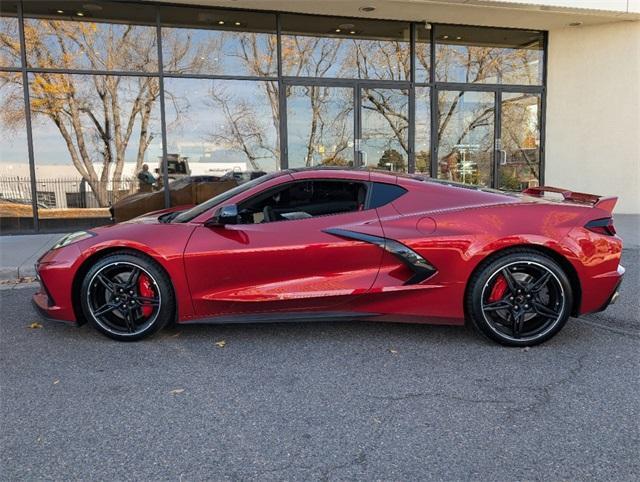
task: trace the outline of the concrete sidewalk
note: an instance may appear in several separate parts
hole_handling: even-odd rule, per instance
[[[40,255],[50,248],[64,234],[56,233],[54,234],[9,235],[0,236],[0,281],[35,276],[34,264]]]
[[[0,281],[3,281],[35,276],[34,264],[38,257],[56,242],[63,234],[58,233],[54,234],[12,235],[0,236]],[[624,241],[624,247],[628,249],[640,249],[640,215],[621,215],[615,215],[615,225],[619,235]]]

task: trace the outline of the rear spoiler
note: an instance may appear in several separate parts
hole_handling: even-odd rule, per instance
[[[549,192],[561,194],[566,201],[584,204],[590,204],[594,207],[599,208],[612,213],[614,207],[617,202],[618,198],[614,196],[609,197],[605,197],[598,195],[571,191],[566,189],[548,186],[536,186],[524,190],[523,194],[539,197],[543,196],[545,192]]]

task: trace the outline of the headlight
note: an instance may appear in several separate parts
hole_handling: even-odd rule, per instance
[[[95,236],[96,234],[89,231],[77,231],[64,236],[53,245],[52,250],[58,249],[69,245],[76,242]]]

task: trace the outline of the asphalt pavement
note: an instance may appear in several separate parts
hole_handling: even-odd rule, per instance
[[[45,321],[40,329],[28,327],[38,318],[29,303],[32,286],[1,290],[0,476],[1,480],[68,479],[135,480],[556,480],[638,480],[640,468],[640,250],[626,250],[622,259],[628,270],[620,302],[603,313],[572,320],[551,342],[529,349],[508,349],[486,341],[469,328],[367,323],[296,323],[268,325],[186,326],[168,329],[152,339],[137,343],[114,343],[85,326],[80,329]]]

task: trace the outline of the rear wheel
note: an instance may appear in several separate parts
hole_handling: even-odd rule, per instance
[[[121,341],[133,341],[142,339],[156,332],[173,319],[175,308],[175,300],[169,279],[162,269],[152,261],[144,257],[128,253],[114,253],[99,260],[87,273],[81,286],[81,298],[83,313],[96,329],[111,338]]]
[[[523,249],[507,253],[486,263],[475,273],[470,281],[470,288],[467,293],[466,306],[470,319],[478,330],[491,339],[507,346],[529,346],[541,343],[553,337],[563,327],[570,315],[573,297],[570,282],[561,267],[550,257],[532,250]]]

